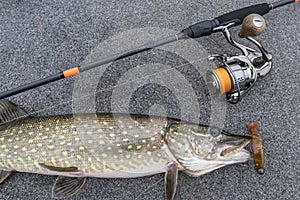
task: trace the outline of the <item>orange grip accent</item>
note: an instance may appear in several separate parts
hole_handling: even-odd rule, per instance
[[[296,3],[300,2],[300,0],[295,0]]]
[[[79,68],[77,67],[75,67],[64,71],[63,73],[65,78],[72,76],[73,76],[80,73]]]
[[[232,83],[231,78],[229,74],[226,69],[222,68],[217,68],[219,69],[212,70],[213,72],[217,77],[219,81],[220,87],[221,87],[220,90],[221,90],[220,93],[222,94],[230,91],[232,87]]]

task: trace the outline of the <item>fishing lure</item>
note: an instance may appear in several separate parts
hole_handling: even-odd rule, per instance
[[[254,160],[255,168],[259,174],[264,174],[264,151],[263,146],[262,139],[258,131],[259,129],[259,124],[255,122],[253,122],[248,125],[248,128],[252,135],[252,148],[254,156]]]

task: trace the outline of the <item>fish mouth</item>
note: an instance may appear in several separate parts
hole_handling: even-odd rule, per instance
[[[219,158],[223,160],[228,160],[240,162],[244,162],[250,159],[250,152],[244,148],[250,143],[252,137],[247,136],[227,135],[223,135],[221,139],[218,142],[217,147],[217,151],[219,154]]]

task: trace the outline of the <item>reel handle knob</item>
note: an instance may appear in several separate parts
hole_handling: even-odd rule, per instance
[[[259,35],[264,32],[265,28],[266,28],[266,24],[265,20],[261,15],[257,14],[250,14],[244,19],[242,24],[242,28],[239,34],[239,35],[241,38],[254,37]]]

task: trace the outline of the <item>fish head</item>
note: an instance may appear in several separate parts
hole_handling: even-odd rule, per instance
[[[182,122],[179,122],[172,125],[168,133],[164,138],[169,150],[175,158],[178,163],[182,166],[184,171],[193,176],[198,176],[209,172],[224,166],[232,164],[246,162],[251,158],[249,151],[244,148],[250,141],[252,137],[246,136],[232,135],[220,129],[206,126],[186,123]]]

